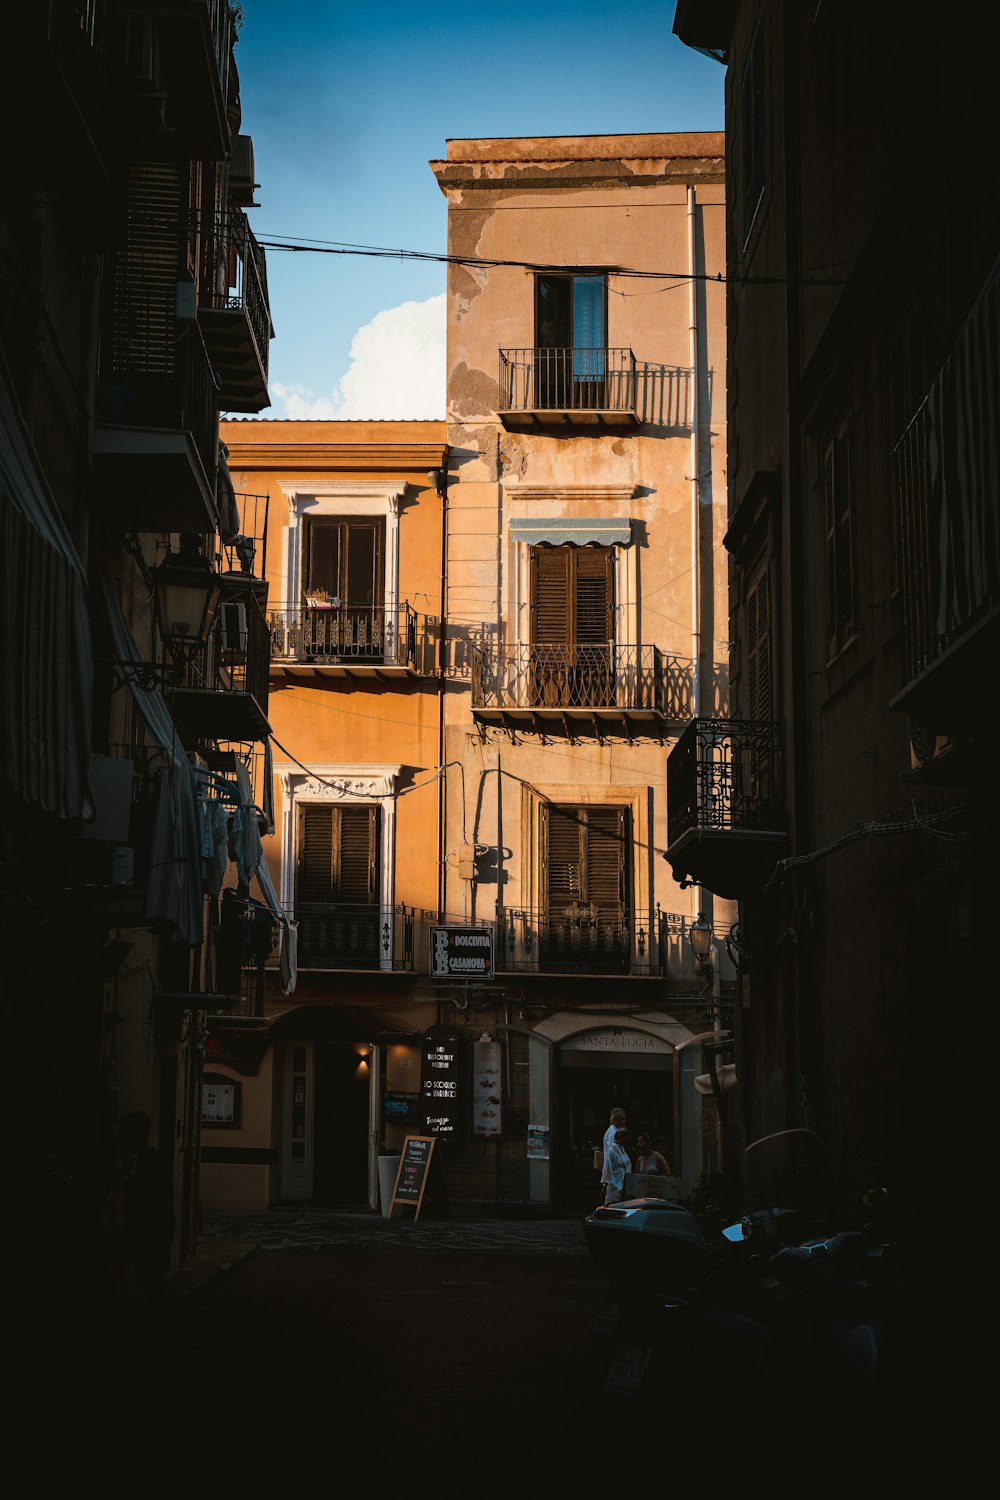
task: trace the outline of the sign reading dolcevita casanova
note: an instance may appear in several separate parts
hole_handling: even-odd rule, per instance
[[[430,973],[432,977],[450,976],[469,977],[493,977],[493,933],[490,927],[431,927],[430,932]]]

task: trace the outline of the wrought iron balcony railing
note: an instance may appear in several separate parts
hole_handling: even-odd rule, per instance
[[[610,413],[635,417],[637,405],[636,360],[630,348],[595,347],[591,348],[502,348],[499,354],[500,411],[508,413]]]
[[[771,721],[720,720],[699,718],[690,722],[667,758],[668,844],[689,830],[771,830],[784,828],[784,811],[781,799],[779,725]]]
[[[229,573],[222,576],[223,596],[208,643],[185,662],[178,681],[167,690],[173,710],[194,733],[217,740],[254,740],[270,732],[267,720],[269,689],[269,632],[262,602],[266,597],[266,583]]]
[[[273,333],[266,286],[266,266],[264,252],[255,239],[244,212],[229,210],[216,214],[204,224],[201,240],[202,272],[199,283],[199,320],[220,381],[220,403],[227,411],[255,413],[268,404],[269,343]]]
[[[783,797],[780,726],[774,722],[699,718],[691,721],[667,757],[667,858],[677,878],[687,883],[699,882],[721,895],[740,895],[768,863],[772,868],[787,838]]]
[[[291,915],[297,923],[297,961],[299,969],[386,969],[412,971],[414,967],[414,908],[405,906],[297,902]]]
[[[474,646],[472,653],[472,706],[474,711],[502,710],[545,711],[591,711],[633,713],[662,718],[685,718],[690,700],[691,663],[667,655],[654,645],[621,645],[611,642],[604,644]]]
[[[665,972],[666,955],[665,936],[661,941],[661,921],[667,915],[658,911],[575,902],[542,910],[503,907],[498,913],[496,969],[508,971],[649,974]]]
[[[274,662],[326,666],[363,665],[413,669],[416,659],[417,634],[415,610],[407,603],[384,606],[360,606],[318,603],[314,605],[280,605],[270,611],[271,657]]]

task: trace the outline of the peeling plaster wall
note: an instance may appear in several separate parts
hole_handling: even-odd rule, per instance
[[[634,542],[619,552],[617,635],[690,662],[692,647],[692,407],[688,257],[688,183],[696,184],[699,269],[709,277],[725,273],[723,144],[721,134],[622,137],[572,137],[448,142],[446,159],[430,163],[449,205],[448,254],[513,264],[450,268],[448,288],[448,436],[452,459],[447,552],[449,616],[446,758],[463,761],[463,780],[448,780],[448,828],[501,853],[504,903],[530,906],[539,900],[537,832],[539,799],[624,802],[633,808],[636,847],[632,898],[637,904],[691,915],[692,894],[677,888],[661,855],[666,845],[665,762],[681,722],[661,732],[601,740],[591,733],[541,735],[530,728],[482,728],[472,713],[471,680],[474,647],[512,646],[530,641],[530,606],[524,595],[524,546],[509,536],[512,517],[629,516]],[[535,345],[535,274],[523,265],[625,269],[662,275],[608,275],[607,345],[632,349],[639,365],[637,426],[628,430],[507,431],[497,413],[500,349]],[[702,581],[702,669],[725,683],[728,620],[725,549],[725,286],[698,281],[698,315],[701,326],[700,560]],[[497,880],[459,881],[450,870],[446,905],[456,917],[490,919],[497,896]]]

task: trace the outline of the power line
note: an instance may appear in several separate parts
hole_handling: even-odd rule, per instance
[[[266,250],[300,253],[392,259],[468,267],[520,269],[535,273],[571,271],[575,274],[609,275],[632,279],[674,280],[679,282],[698,281],[708,283],[750,285],[784,285],[793,282],[800,285],[839,286],[846,284],[842,278],[767,276],[727,276],[723,274],[641,270],[617,266],[588,266],[452,255],[395,248],[283,237],[258,239],[258,244]]]

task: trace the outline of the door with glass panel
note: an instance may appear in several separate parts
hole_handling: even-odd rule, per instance
[[[536,406],[541,409],[564,410],[578,409],[597,410],[605,406],[606,331],[605,278],[601,275],[546,275],[536,278]]]

